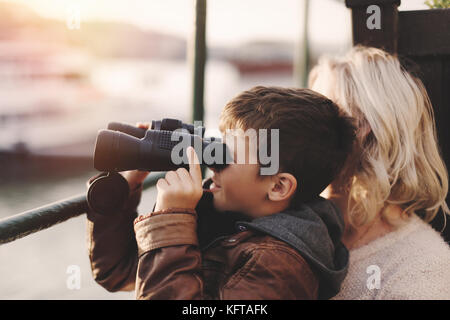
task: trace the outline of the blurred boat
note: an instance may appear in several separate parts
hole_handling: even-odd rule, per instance
[[[264,74],[285,73],[292,74],[293,70],[293,60],[294,48],[291,44],[283,42],[260,41],[258,42],[250,42],[239,47],[239,49],[232,52],[228,56],[228,61],[238,69],[242,76],[246,76],[254,74]]]
[[[72,51],[63,47],[50,49],[36,43],[0,42],[0,153],[2,157],[2,170],[20,159],[22,165],[43,159],[54,166],[53,158],[79,160],[90,165],[97,131],[106,127],[109,122],[116,121],[134,124],[139,121],[147,121],[169,117],[190,121],[190,71],[187,62],[178,60],[159,60],[112,58],[95,59],[83,52]],[[230,84],[235,84],[240,77],[234,68],[225,62],[213,61],[208,64],[208,76],[217,87],[210,88],[212,95],[206,98],[211,118],[218,118],[218,112],[227,100],[236,92]]]

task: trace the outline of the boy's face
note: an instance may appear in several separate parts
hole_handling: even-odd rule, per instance
[[[253,142],[243,136],[230,136],[224,135],[224,141],[232,154],[234,155],[234,162],[230,164],[224,169],[219,171],[212,169],[214,173],[212,178],[213,182],[210,187],[212,193],[214,198],[214,205],[217,210],[222,211],[235,211],[240,212],[254,218],[260,216],[264,215],[264,206],[268,200],[267,195],[271,185],[271,176],[259,176],[260,167],[252,157],[249,150],[253,150],[250,146]],[[229,142],[234,141],[234,143]]]

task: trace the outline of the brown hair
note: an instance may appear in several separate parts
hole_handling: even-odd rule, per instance
[[[293,174],[298,182],[298,187],[293,201],[307,201],[320,194],[339,172],[352,148],[355,135],[355,128],[351,119],[342,112],[331,100],[320,94],[308,89],[303,89],[257,86],[240,94],[229,102],[224,108],[221,115],[219,128],[223,132],[227,129],[269,129],[279,129],[279,157],[280,165],[279,172],[287,172]],[[270,143],[270,137],[266,143]],[[268,144],[267,150],[271,150]]]

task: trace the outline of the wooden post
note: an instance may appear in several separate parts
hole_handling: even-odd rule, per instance
[[[300,87],[306,88],[308,84],[309,64],[310,54],[308,34],[309,8],[309,0],[304,0],[303,13],[303,31],[302,38],[298,42],[296,48],[296,52],[294,56],[294,82]]]
[[[204,115],[204,88],[205,74],[206,52],[206,0],[195,0],[195,15],[194,38],[190,48],[191,62],[193,71],[192,98],[192,121],[203,121]]]

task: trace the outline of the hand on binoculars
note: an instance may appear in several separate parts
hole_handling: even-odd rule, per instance
[[[155,209],[157,211],[173,208],[194,209],[203,194],[201,169],[197,155],[192,147],[187,147],[187,154],[189,161],[189,172],[184,168],[180,168],[175,171],[167,171],[165,178],[159,179],[156,186],[158,191],[157,199]]]
[[[133,190],[139,185],[143,182],[150,172],[148,171],[132,170],[127,171],[121,172],[122,175],[127,181],[131,190]],[[136,122],[136,127],[146,129],[148,129],[150,125],[149,123],[144,123],[138,122],[137,124]]]

